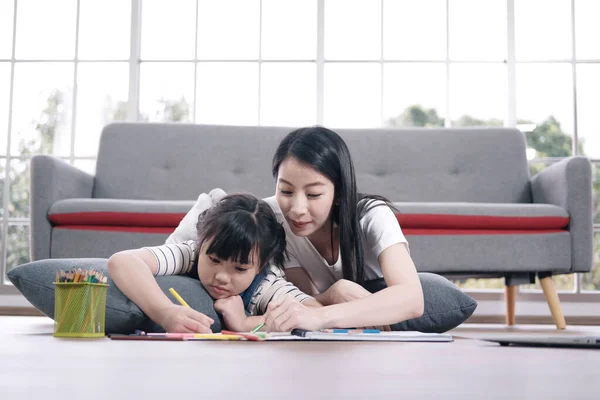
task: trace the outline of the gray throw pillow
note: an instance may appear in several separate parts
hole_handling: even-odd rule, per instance
[[[442,333],[452,329],[458,326],[469,318],[473,313],[478,305],[476,301],[457,287],[447,279],[439,275],[432,273],[418,273],[422,287],[424,298],[424,312],[422,316],[418,318],[412,319],[391,325],[391,329],[395,331],[418,331],[428,333]],[[386,282],[382,278],[366,282],[363,286],[372,293],[374,293],[386,287]]]
[[[471,316],[477,306],[476,301],[462,291],[445,278],[431,273],[419,273],[425,300],[424,316],[392,325],[393,330],[406,330],[426,332],[444,332],[459,325]],[[54,289],[55,271],[76,268],[101,270],[107,277],[107,259],[91,258],[76,258],[74,259],[49,259],[36,261],[21,265],[9,271],[8,276],[11,281],[30,303],[50,318],[54,316]],[[162,328],[147,317],[138,306],[126,297],[111,280],[109,275],[106,308],[105,333],[130,333],[137,329],[142,329],[149,332],[162,332]],[[170,297],[168,290],[171,286],[182,296],[191,307],[211,317],[215,322],[210,328],[218,333],[223,325],[213,306],[213,301],[198,280],[182,276],[157,276],[157,282],[165,294]],[[386,287],[385,282],[381,279],[364,283],[365,288],[374,293]]]
[[[136,329],[143,329],[149,332],[165,332],[162,328],[147,317],[141,309],[121,292],[110,278],[107,268],[107,259],[93,258],[76,258],[72,259],[49,259],[36,261],[21,265],[9,271],[8,276],[10,280],[32,305],[50,318],[54,317],[54,291],[55,271],[74,268],[93,269],[103,272],[108,278],[108,284],[105,323],[105,333],[131,333]],[[172,286],[190,306],[200,312],[204,313],[215,321],[211,328],[215,332],[219,332],[221,328],[221,323],[213,306],[213,301],[198,280],[183,276],[157,276],[157,282],[165,294],[175,302],[168,290]]]

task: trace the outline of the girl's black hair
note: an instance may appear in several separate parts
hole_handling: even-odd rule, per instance
[[[258,256],[258,265],[261,272],[269,262],[280,268],[284,267],[286,242],[284,229],[277,219],[272,209],[266,202],[248,194],[233,194],[225,197],[211,207],[200,214],[197,223],[197,229],[199,248],[208,240],[210,244],[206,250],[206,254],[214,254],[220,259],[246,264],[256,261],[252,258]]]
[[[395,210],[392,204],[385,198],[381,196],[362,194],[357,191],[354,167],[348,147],[342,138],[335,132],[324,127],[317,126],[300,128],[289,133],[280,143],[274,155],[272,163],[272,175],[277,178],[280,165],[287,157],[293,157],[300,162],[311,167],[331,180],[334,184],[335,192],[331,215],[331,244],[333,253],[333,225],[335,221],[339,228],[340,254],[343,266],[343,278],[362,284],[364,280],[364,236],[359,222],[366,212],[376,206],[386,204]],[[380,200],[385,203],[372,204],[375,200]]]

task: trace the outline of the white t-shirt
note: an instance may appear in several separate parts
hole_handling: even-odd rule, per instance
[[[381,278],[382,274],[378,259],[382,251],[391,246],[398,243],[404,243],[408,251],[408,243],[401,229],[393,211],[381,201],[375,201],[369,210],[360,221],[360,226],[363,231],[365,240],[364,247],[364,276],[366,280]],[[291,230],[280,209],[274,196],[264,199],[271,207],[275,213],[279,222],[283,224],[286,233],[287,249],[290,260],[286,263],[285,268],[295,268],[302,267],[306,272],[319,292],[324,292],[335,282],[343,277],[341,255],[338,250],[338,259],[334,265],[330,265],[317,251],[308,238],[296,236]]]

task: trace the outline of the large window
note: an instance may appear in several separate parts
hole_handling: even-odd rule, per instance
[[[600,189],[600,123],[596,112],[600,103],[600,31],[595,16],[600,13],[600,2],[591,0],[291,0],[0,0],[0,254],[0,274],[28,260],[29,212],[29,163],[32,153],[51,153],[93,174],[100,130],[113,120],[165,121],[224,124],[301,126],[318,123],[333,127],[471,126],[488,125],[519,127],[526,135],[532,173],[572,154],[588,155],[594,163],[595,255],[593,273],[556,278],[560,290],[581,293],[600,289],[600,208],[597,194]],[[458,284],[471,288],[502,288],[503,280],[468,280]]]

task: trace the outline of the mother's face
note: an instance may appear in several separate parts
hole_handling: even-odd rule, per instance
[[[308,165],[302,163],[293,157],[287,157],[280,165],[277,178],[276,200],[293,233],[298,236],[307,237],[317,232],[330,223],[332,206],[334,201],[335,188],[333,182],[327,177]]]

